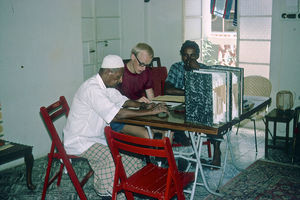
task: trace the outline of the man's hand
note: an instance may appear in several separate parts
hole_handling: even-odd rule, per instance
[[[186,71],[189,71],[195,69],[199,69],[200,67],[200,66],[196,59],[192,59],[190,58],[186,60],[184,67]]]
[[[154,115],[164,112],[169,114],[168,108],[167,108],[166,104],[162,103],[157,104],[153,103],[147,104],[143,102],[141,103],[140,103],[136,101],[128,100],[125,102],[126,104],[126,107],[121,108],[115,117],[117,119],[121,119],[140,116]],[[134,110],[125,108],[130,106],[138,108],[139,107],[141,108],[138,110]],[[134,106],[137,104],[139,104],[138,106]]]
[[[148,109],[146,110],[152,109],[157,105],[154,103],[148,103],[142,102],[140,106],[140,110],[145,110]]]
[[[136,101],[141,102],[148,103],[148,104],[152,102],[147,98],[143,96],[144,97],[142,97]]]
[[[162,112],[169,113],[168,109],[166,105],[167,104],[162,103],[158,103],[160,104],[157,104],[152,108],[153,114],[157,114]]]
[[[190,67],[193,69],[199,69],[200,67],[200,66],[196,59],[191,59],[190,62]]]

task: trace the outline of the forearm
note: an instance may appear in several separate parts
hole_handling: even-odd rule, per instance
[[[120,110],[115,117],[115,119],[120,119],[134,117],[149,115],[153,115],[154,114],[153,110],[146,110],[148,109],[142,110],[134,110],[123,108],[124,109],[120,109]]]
[[[156,104],[151,104],[141,103],[142,106],[141,106],[139,110],[135,110],[124,108],[120,109],[116,116],[115,115],[115,119],[120,119],[134,117],[150,115],[154,115],[159,113],[164,112],[168,113],[168,109],[166,105],[162,103]]]
[[[123,108],[134,107],[135,108],[139,108],[142,104],[143,103],[136,101],[132,100],[128,100],[123,104]]]
[[[184,94],[184,90],[176,88],[170,83],[166,82],[164,90],[164,94],[167,95],[178,95],[183,96]]]
[[[146,91],[146,95],[149,100],[152,100],[154,97],[154,93],[153,88],[148,89]]]
[[[170,89],[165,90],[165,94],[168,95],[175,95],[184,96],[184,90],[174,88],[170,88]]]

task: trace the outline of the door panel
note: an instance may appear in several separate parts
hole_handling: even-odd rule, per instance
[[[82,21],[82,37],[83,41],[90,41],[95,40],[95,26],[94,19],[90,18],[83,18]]]
[[[96,0],[96,16],[101,17],[106,17],[119,16],[119,0]]]
[[[120,55],[121,44],[120,33],[120,15],[119,0],[82,0],[82,30],[83,52],[83,58],[84,64],[83,68],[84,74],[84,80],[85,80],[97,73],[104,57],[109,54],[115,54]]]
[[[97,40],[102,40],[119,39],[120,37],[120,19],[118,18],[98,18],[97,21]]]
[[[97,51],[99,55],[97,58],[98,68],[98,70],[101,65],[103,57],[109,54],[121,55],[120,54],[120,50],[121,44],[120,40],[105,40],[107,41],[99,42],[97,44]]]

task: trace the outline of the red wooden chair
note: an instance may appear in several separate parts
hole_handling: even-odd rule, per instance
[[[110,127],[106,127],[104,132],[116,166],[113,190],[112,199],[116,200],[117,193],[124,190],[127,200],[133,200],[133,193],[137,193],[159,199],[170,199],[176,195],[179,200],[185,199],[183,192],[183,188],[194,181],[195,176],[194,172],[182,172],[178,171],[169,139],[167,137],[159,140],[140,138],[115,132]],[[132,153],[146,156],[150,156],[166,158],[168,162],[168,168],[159,167],[150,162],[149,162],[142,168],[129,177],[127,177],[122,161],[120,151]]]
[[[165,81],[167,77],[167,68],[165,67],[151,67],[150,70],[153,82],[153,89],[155,98],[157,96],[164,95],[164,89]]]
[[[42,200],[45,199],[47,189],[55,180],[57,177],[57,186],[61,185],[60,184],[62,175],[64,167],[65,167],[74,186],[81,200],[82,199],[87,199],[82,187],[85,186],[84,185],[93,174],[92,168],[85,176],[81,182],[79,180],[72,166],[70,159],[80,158],[84,159],[74,155],[68,155],[65,150],[62,142],[53,123],[57,119],[65,115],[67,117],[69,113],[69,107],[67,102],[64,96],[61,96],[58,101],[54,103],[47,107],[40,107],[40,113],[48,131],[50,134],[52,139],[52,143],[50,151],[48,155],[48,165],[45,178],[42,196]],[[59,171],[49,180],[50,173],[53,159],[60,159],[61,163]]]

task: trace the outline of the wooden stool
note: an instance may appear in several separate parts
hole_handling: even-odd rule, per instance
[[[286,150],[286,152],[288,152],[289,140],[289,125],[290,121],[294,118],[294,110],[282,111],[281,111],[277,109],[273,109],[272,111],[265,116],[266,121],[265,134],[265,158],[268,158],[268,148],[273,148],[282,149],[282,148]],[[277,122],[282,123],[286,123],[286,136],[276,136]],[[274,122],[273,133],[273,143],[272,145],[268,143],[269,122],[269,121],[273,121]],[[276,140],[285,140],[285,147],[283,147],[276,145]]]

